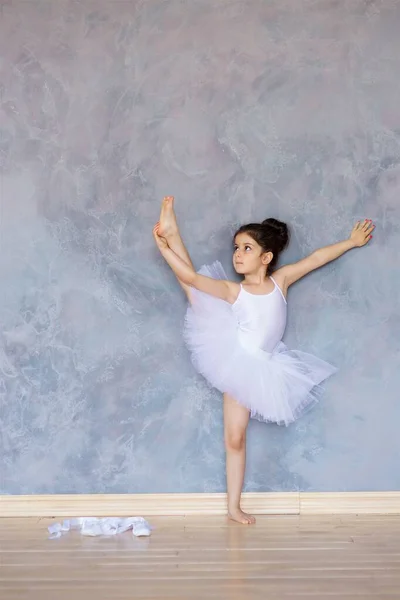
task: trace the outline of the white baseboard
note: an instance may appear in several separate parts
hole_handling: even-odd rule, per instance
[[[94,516],[177,516],[222,515],[226,514],[226,493],[205,493],[177,494],[94,494],[52,495],[0,495],[0,517],[53,517]],[[360,492],[316,493],[296,492],[272,493],[244,493],[242,497],[242,508],[252,514],[283,515],[342,514],[387,515],[400,515],[400,491],[398,492]]]

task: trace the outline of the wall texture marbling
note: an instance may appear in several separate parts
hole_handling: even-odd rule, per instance
[[[345,237],[358,217],[374,218],[378,227],[372,244],[313,274],[290,291],[287,343],[333,362],[341,370],[327,385],[324,400],[314,411],[287,429],[251,422],[246,490],[400,490],[400,368],[399,266],[400,198],[400,0],[169,0],[53,0],[0,0],[0,158],[1,162],[0,343],[1,444],[0,494],[223,491],[225,487],[221,400],[194,371],[180,336],[185,307],[183,295],[153,246],[151,232],[163,194],[175,194],[183,234],[197,266],[217,258],[230,267],[230,234],[238,222],[275,216],[289,221],[294,236],[284,261],[295,260],[317,247]]]

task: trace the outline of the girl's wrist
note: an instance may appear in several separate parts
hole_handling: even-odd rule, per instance
[[[354,241],[350,238],[347,240],[346,240],[349,247],[349,249],[353,249],[357,247],[357,246]]]

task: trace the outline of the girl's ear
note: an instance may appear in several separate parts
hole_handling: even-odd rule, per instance
[[[267,252],[262,254],[262,264],[265,265],[269,265],[273,258],[273,253],[271,252]]]

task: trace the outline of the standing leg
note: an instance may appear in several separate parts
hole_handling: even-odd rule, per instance
[[[183,260],[194,269],[191,259],[181,237],[178,226],[174,209],[174,197],[168,196],[163,199],[160,217],[160,223],[159,234],[166,239],[170,248]],[[190,286],[177,279],[187,295],[189,301],[191,300],[190,295],[191,290]]]
[[[227,479],[228,513],[229,517],[234,520],[244,524],[251,524],[255,523],[255,518],[245,513],[241,510],[240,503],[245,471],[246,459],[246,431],[250,416],[249,411],[228,394],[224,394],[224,431],[226,454],[226,475]]]

